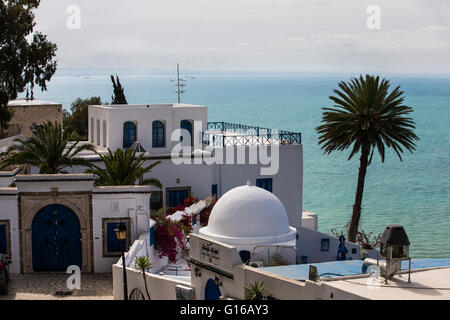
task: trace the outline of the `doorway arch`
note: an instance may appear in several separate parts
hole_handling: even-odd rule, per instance
[[[73,265],[78,265],[81,269],[82,257],[82,251],[80,222],[76,214],[69,208],[63,205],[57,204],[52,204],[44,207],[37,212],[32,221],[32,263],[34,271],[66,271],[68,266]]]
[[[213,279],[209,279],[206,284],[205,289],[205,300],[219,300],[221,293],[219,288]]]

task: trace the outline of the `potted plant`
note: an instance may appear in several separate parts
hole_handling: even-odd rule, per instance
[[[271,296],[270,292],[269,292],[265,286],[264,281],[260,282],[256,281],[252,283],[250,283],[244,288],[245,290],[245,299],[248,300],[266,300],[268,296]]]
[[[357,232],[357,242],[360,246],[361,259],[363,260],[366,258],[371,258],[376,259],[378,255],[378,250],[376,250],[376,246],[378,248],[381,235],[381,233],[377,235],[374,235],[373,232],[366,233],[364,230],[362,230]]]

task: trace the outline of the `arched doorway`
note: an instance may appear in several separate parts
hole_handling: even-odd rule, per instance
[[[205,300],[219,300],[221,293],[219,288],[213,279],[209,279],[206,284],[205,289]]]
[[[78,218],[72,210],[65,206],[57,204],[51,204],[39,210],[34,217],[32,223],[32,262],[34,271],[66,271],[68,266],[73,265],[78,265],[81,269],[81,242],[80,223]]]

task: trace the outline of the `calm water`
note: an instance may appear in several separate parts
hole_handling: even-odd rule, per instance
[[[317,143],[317,135],[314,129],[321,122],[321,107],[331,106],[329,97],[339,80],[348,80],[350,75],[333,76],[319,75],[231,75],[191,74],[196,78],[188,80],[187,92],[183,97],[182,102],[209,106],[209,121],[229,121],[302,132],[304,152],[304,209],[319,213],[319,230],[328,233],[332,228],[345,231],[345,226],[350,218],[357,178],[358,157],[347,162],[348,152],[324,155]],[[416,132],[420,139],[415,153],[404,155],[402,163],[389,150],[384,164],[376,156],[368,170],[364,195],[361,227],[365,230],[380,234],[388,224],[397,223],[404,225],[412,243],[412,256],[417,257],[450,257],[450,124],[450,78],[408,77],[393,76],[389,77],[394,85],[400,85],[405,92],[406,103],[414,108],[413,118],[416,122]],[[101,96],[104,101],[110,102],[112,91],[110,79],[106,76],[55,76],[49,86],[48,92],[35,94],[37,98],[59,102],[67,109],[76,97]],[[171,77],[166,75],[150,76],[122,76],[121,80],[129,103],[175,102],[176,98]]]

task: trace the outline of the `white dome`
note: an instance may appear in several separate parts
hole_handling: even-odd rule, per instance
[[[213,209],[210,216],[208,226],[200,229],[200,234],[227,243],[246,242],[250,243],[261,242],[280,242],[292,240],[296,233],[294,228],[290,227],[286,211],[282,203],[274,194],[256,186],[244,185],[233,189],[227,192],[218,200]]]

